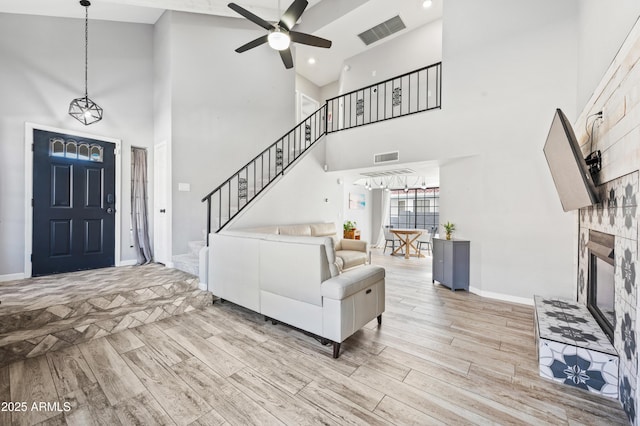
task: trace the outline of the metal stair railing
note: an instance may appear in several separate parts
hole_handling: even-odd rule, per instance
[[[287,133],[255,157],[224,182],[202,198],[202,202],[207,202],[207,246],[210,233],[219,231],[227,224],[275,180],[282,175],[297,159],[311,148],[320,138],[326,134],[326,104],[317,110]]]
[[[327,100],[327,134],[348,129],[430,110],[441,108],[441,82],[442,64],[440,62],[389,79]]]
[[[327,100],[324,105],[263,151],[202,199],[207,205],[207,245],[209,245],[209,235],[212,231],[218,232],[246,207],[303,154],[309,150],[322,136],[331,133],[430,110],[441,108],[441,84],[442,64],[440,62]]]

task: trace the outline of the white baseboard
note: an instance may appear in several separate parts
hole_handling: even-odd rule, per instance
[[[16,273],[12,274],[0,275],[0,282],[1,282],[24,279],[26,274],[22,273]]]
[[[121,260],[117,266],[133,266],[137,264],[137,260]]]
[[[174,262],[170,261],[166,261],[168,262],[164,263],[165,265],[165,267],[170,268],[175,268]]]
[[[533,297],[529,298],[520,297],[514,296],[498,293],[485,291],[478,289],[474,287],[470,287],[469,291],[482,297],[484,297],[498,300],[512,303],[516,303],[530,306],[534,306],[534,301]]]

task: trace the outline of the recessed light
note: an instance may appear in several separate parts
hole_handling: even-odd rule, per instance
[[[424,0],[422,4],[423,8],[426,8],[424,9],[431,7],[433,2],[431,1],[433,0]]]
[[[310,57],[307,62],[309,63],[307,64],[314,65],[316,62],[315,58],[311,57]]]

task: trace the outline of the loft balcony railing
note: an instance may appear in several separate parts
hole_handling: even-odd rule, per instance
[[[335,132],[434,109],[441,108],[441,63],[437,63],[330,99],[320,108],[267,148],[203,198],[202,202],[207,202],[207,246],[210,232],[218,232],[289,168],[324,135]]]
[[[327,101],[327,133],[335,132],[421,112],[441,108],[441,62],[432,65],[332,98]]]
[[[239,213],[255,198],[288,169],[295,161],[315,144],[326,132],[326,105],[324,105],[263,151],[241,168],[228,179],[204,197],[201,202],[207,202],[207,245],[209,233],[219,231]]]

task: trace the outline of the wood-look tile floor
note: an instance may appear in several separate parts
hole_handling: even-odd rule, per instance
[[[541,379],[538,375],[531,307],[498,302],[431,284],[430,259],[407,259],[376,254],[373,262],[387,267],[387,307],[380,329],[374,321],[343,343],[340,359],[331,359],[331,347],[324,347],[310,337],[282,325],[272,325],[257,314],[227,302],[70,347],[0,368],[0,402],[13,402],[2,406],[0,425],[61,425],[176,424],[180,425],[347,424],[450,424],[628,424],[619,403]]]

